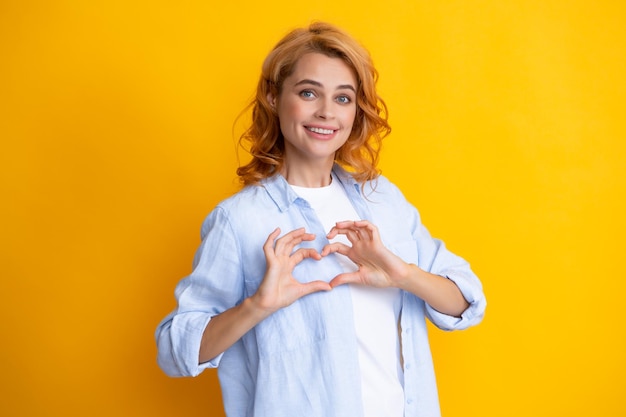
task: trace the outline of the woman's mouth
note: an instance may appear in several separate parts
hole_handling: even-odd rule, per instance
[[[335,132],[335,130],[316,127],[306,127],[309,131],[320,134],[329,135]]]

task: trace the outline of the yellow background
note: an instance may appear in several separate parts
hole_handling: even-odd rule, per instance
[[[0,416],[222,416],[216,373],[209,371],[194,379],[169,379],[156,366],[153,333],[158,321],[174,307],[173,288],[189,271],[202,220],[215,204],[236,190],[235,171],[237,161],[231,123],[253,94],[262,58],[286,31],[315,19],[329,20],[345,28],[370,49],[381,75],[379,88],[389,107],[394,130],[384,147],[382,169],[420,210],[429,230],[470,262],[483,281],[489,304],[484,324],[463,333],[430,332],[444,416],[626,416],[625,385],[624,273],[626,124],[623,117],[626,94],[626,3],[619,1],[387,0],[293,2],[229,1],[52,1],[4,0],[0,4],[0,112],[1,326],[2,396]]]

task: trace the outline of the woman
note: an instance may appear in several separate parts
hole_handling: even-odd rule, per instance
[[[331,25],[316,22],[307,28],[292,31],[276,45],[264,63],[253,108],[253,123],[243,138],[250,142],[251,162],[237,170],[245,188],[217,206],[203,222],[201,244],[194,261],[194,271],[176,286],[177,308],[161,322],[156,332],[159,365],[170,376],[195,376],[207,368],[217,367],[227,416],[348,416],[439,416],[439,407],[425,319],[446,330],[465,328],[480,322],[486,305],[480,282],[464,260],[449,252],[440,241],[432,239],[421,223],[418,212],[376,168],[380,140],[389,133],[385,104],[374,90],[377,75],[368,53],[353,38]]]

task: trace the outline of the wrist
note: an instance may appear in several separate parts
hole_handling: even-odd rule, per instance
[[[256,294],[255,294],[243,300],[241,304],[241,308],[249,315],[255,318],[255,320],[260,321],[268,317],[277,310],[264,305],[260,300],[260,297]]]
[[[411,263],[405,263],[403,268],[397,273],[395,281],[396,285],[395,286],[399,288],[410,292],[414,292],[420,278],[420,274],[424,271],[416,265]]]

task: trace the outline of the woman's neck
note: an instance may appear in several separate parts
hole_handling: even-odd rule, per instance
[[[298,166],[290,165],[286,161],[281,170],[281,174],[286,179],[289,184],[302,187],[313,188],[324,187],[330,185],[331,181],[331,174],[333,163],[325,164],[322,166],[300,165]]]

